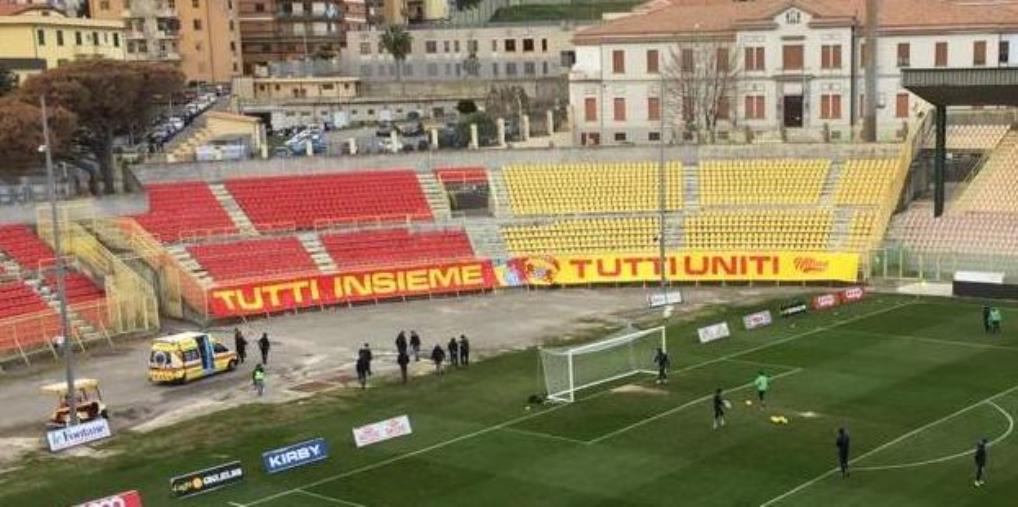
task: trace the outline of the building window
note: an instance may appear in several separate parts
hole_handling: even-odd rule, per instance
[[[234,22],[233,20],[229,20],[229,25],[228,23],[229,31],[234,31],[235,27]]]
[[[803,45],[785,45],[783,48],[783,70],[803,70]]]
[[[517,74],[517,64],[513,62],[506,63],[505,70],[507,76],[516,76]]]
[[[998,59],[999,63],[1003,65],[1007,65],[1010,61],[1009,56],[1009,41],[1005,40],[1000,40],[998,48]]]
[[[261,13],[265,11],[265,7],[263,3],[255,3],[254,5],[254,9],[256,13]]]
[[[199,8],[199,0],[191,0],[191,2],[192,8],[197,9]]]
[[[547,52],[548,50],[548,42],[546,38],[542,38],[544,39],[541,39],[541,51],[543,52]]]
[[[681,72],[695,72],[695,58],[694,54],[693,49],[689,48],[683,48],[680,53],[680,68]]]
[[[43,29],[38,29],[37,32],[37,42],[39,46],[45,46],[46,43],[45,38],[45,33]]]
[[[120,40],[119,33],[114,33],[113,36],[113,46],[119,48],[120,46]]]
[[[479,45],[477,40],[472,39],[467,41],[467,52],[472,54],[476,54],[479,50]]]
[[[612,65],[613,73],[617,74],[621,74],[625,73],[625,54],[623,50],[612,50]]]
[[[747,47],[744,51],[744,67],[746,71],[761,71],[765,70],[765,47]]]
[[[717,109],[717,119],[724,120],[729,120],[731,117],[731,112],[730,101],[728,96],[722,96],[718,98]]]
[[[584,118],[586,122],[597,122],[597,103],[596,98],[591,97],[587,97],[584,101]]]
[[[549,73],[549,65],[547,61],[543,61],[545,62],[542,62],[542,74],[544,75],[548,75]]]
[[[730,68],[730,64],[729,51],[727,47],[718,47],[715,54],[716,62],[716,68],[718,72],[722,75],[729,72]]]
[[[99,44],[99,39],[98,32],[92,32],[92,40],[93,46],[98,46]]]
[[[909,118],[909,97],[908,93],[899,93],[896,98],[896,109],[895,107],[896,118]]]
[[[660,132],[649,132],[648,135],[648,141],[660,141],[661,137]]]
[[[560,61],[562,67],[571,68],[576,62],[576,57],[574,51],[560,51]]]
[[[498,40],[496,39],[492,39],[491,42],[492,52],[498,52]]]
[[[59,46],[63,46],[64,44],[63,30],[57,30],[56,33],[56,37],[57,45]]]
[[[935,45],[935,58],[934,67],[946,67],[948,63],[948,42],[937,42]]]
[[[427,66],[427,75],[431,77],[434,77],[438,75],[438,67],[437,63],[428,63]]]
[[[443,42],[443,51],[444,53],[448,53],[452,50],[451,49],[450,41],[446,40],[444,41]]]
[[[658,97],[649,97],[647,100],[647,109],[648,113],[647,117],[648,121],[660,121],[661,117],[660,100]]]
[[[524,62],[524,74],[528,76],[534,76],[536,73],[536,66],[534,62]]]
[[[766,119],[765,104],[765,97],[761,95],[751,95],[745,97],[745,118],[751,120],[762,120]]]
[[[522,48],[523,52],[533,52],[535,49],[534,39],[523,39],[522,44]]]
[[[834,120],[841,119],[842,115],[841,104],[841,94],[823,94],[821,97],[821,106],[820,117],[821,119]]]
[[[497,63],[492,63],[492,74],[495,78],[499,76],[499,64]]]
[[[504,43],[505,51],[508,52],[515,52],[516,50],[516,40],[514,39],[505,39]]]
[[[899,43],[897,46],[897,63],[898,67],[903,68],[910,67],[910,43]]]
[[[75,41],[77,46],[81,46],[83,42],[82,41],[82,35],[80,31],[76,31],[75,34]]]
[[[455,40],[454,43],[454,52],[458,54],[459,52],[460,54],[461,48],[460,42],[459,40]]]
[[[647,50],[646,55],[646,63],[647,73],[651,74],[655,74],[659,73],[659,50]]]
[[[367,42],[364,42],[359,44],[359,53],[363,55],[367,55],[371,54],[371,44]]]
[[[626,142],[627,140],[627,134],[623,132],[618,132],[614,134],[614,140],[617,142]]]
[[[106,11],[110,9],[110,5],[108,0],[103,0],[99,2],[100,11],[101,10]]]
[[[236,53],[236,45],[235,41],[230,41],[230,51],[234,53]]]
[[[199,32],[202,28],[202,24],[200,19],[194,19],[193,22],[193,29]]]
[[[801,12],[793,9],[786,12],[785,16],[785,20],[787,24],[797,24],[801,23]]]
[[[842,52],[840,43],[835,45],[821,45],[821,69],[840,69],[842,61]]]
[[[985,66],[987,59],[987,45],[986,41],[975,41],[973,44],[973,66]]]
[[[428,54],[437,54],[437,41],[430,40],[425,42],[425,52]]]
[[[614,121],[618,122],[622,122],[626,121],[626,103],[625,98],[614,98],[613,103],[613,117]]]

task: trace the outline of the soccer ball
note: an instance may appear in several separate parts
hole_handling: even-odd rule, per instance
[[[745,400],[745,404],[748,406],[752,406],[753,403],[752,400],[747,400],[749,399]]]

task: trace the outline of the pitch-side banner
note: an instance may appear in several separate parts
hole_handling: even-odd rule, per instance
[[[301,308],[330,305],[354,302],[488,289],[495,287],[496,281],[490,261],[472,261],[322,275],[273,281],[263,281],[216,288],[209,291],[210,313],[215,317],[225,317],[276,312]]]
[[[859,264],[859,254],[819,252],[815,253],[791,252],[688,252],[671,254],[666,257],[664,269],[669,281],[696,282],[746,281],[775,282],[833,281],[856,282]],[[547,285],[571,285],[609,283],[652,282],[661,278],[661,261],[655,255],[595,255],[591,256],[550,256],[514,258],[494,266],[500,286]]]

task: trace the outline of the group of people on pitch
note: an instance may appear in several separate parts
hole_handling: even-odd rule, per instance
[[[436,368],[436,373],[443,374],[443,364],[447,360],[454,367],[468,367],[470,360],[470,343],[465,334],[461,334],[459,338],[452,337],[447,345],[448,353],[441,344],[436,344],[432,349],[430,357]],[[406,384],[408,380],[408,367],[412,353],[414,362],[420,361],[421,355],[421,338],[415,330],[411,330],[408,338],[405,330],[401,330],[396,337],[395,344],[397,351],[396,361],[400,370],[402,383]],[[369,344],[365,343],[359,351],[356,366],[357,377],[362,389],[366,388],[368,378],[371,374],[371,363],[373,356]]]
[[[839,427],[836,434],[835,446],[837,450],[839,469],[843,479],[850,475],[849,471],[851,438],[847,430],[843,427]],[[985,473],[988,457],[987,448],[989,444],[987,438],[982,438],[977,443],[974,453],[974,459],[976,468],[974,485],[979,487],[985,484]],[[717,388],[712,398],[713,414],[713,430],[725,426],[725,410],[731,407],[731,402],[725,398],[722,388]],[[658,368],[657,384],[667,383],[668,371],[670,367],[670,358],[663,348],[658,348],[653,360]],[[761,369],[753,382],[757,395],[760,409],[766,408],[766,395],[770,385],[770,377]],[[1000,316],[999,309],[995,308],[984,307],[984,321],[987,327],[987,332],[999,332]]]

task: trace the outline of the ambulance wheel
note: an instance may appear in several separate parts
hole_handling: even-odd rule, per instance
[[[104,419],[109,419],[109,414],[107,409],[103,409],[100,413],[99,415]]]
[[[232,360],[230,361],[229,361],[227,370],[229,371],[233,371],[236,369],[237,365],[237,361],[236,360]]]

